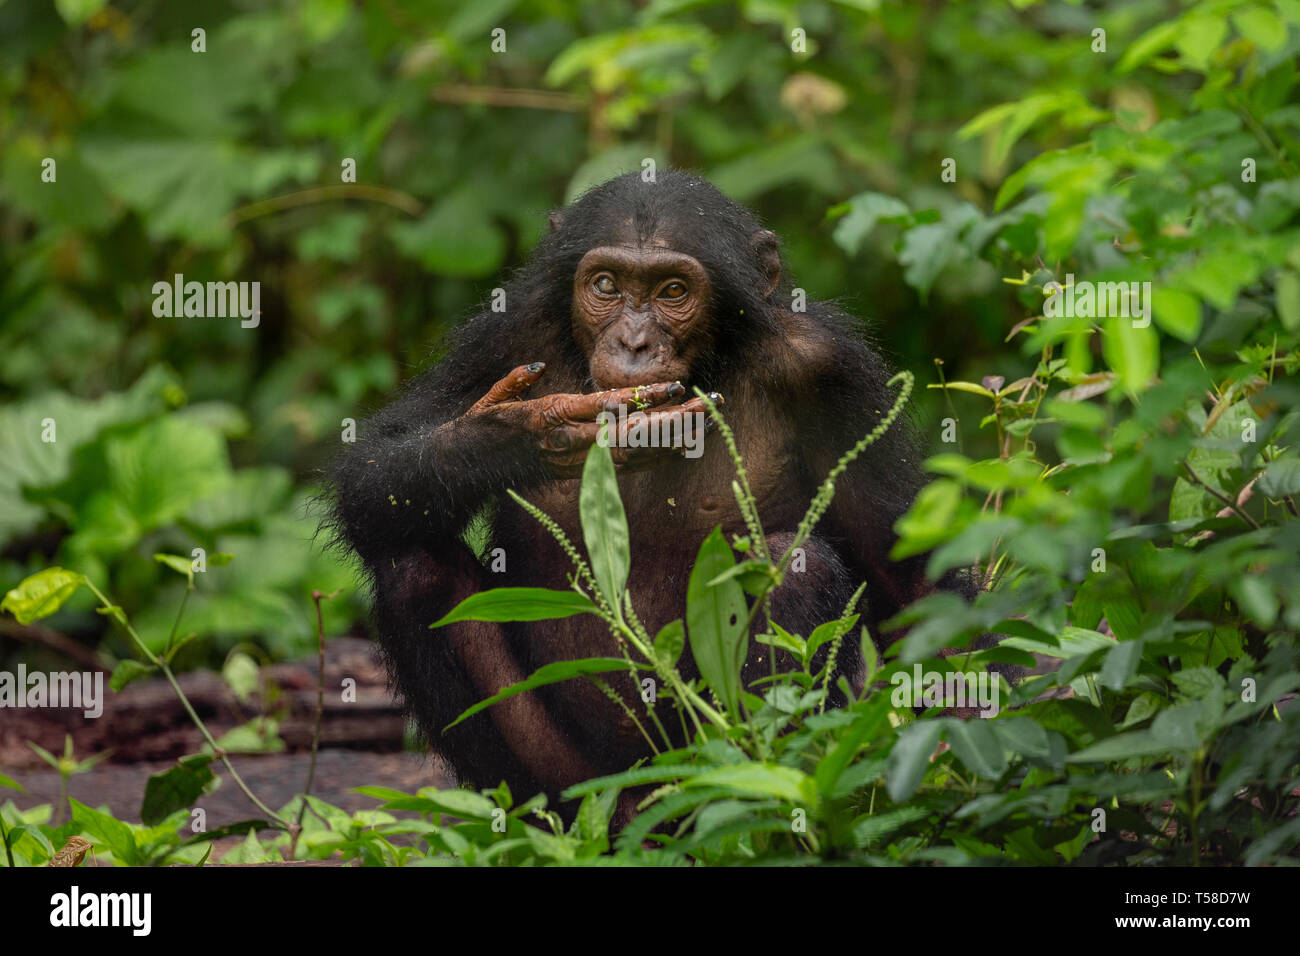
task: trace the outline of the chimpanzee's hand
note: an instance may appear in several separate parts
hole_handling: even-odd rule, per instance
[[[666,405],[686,393],[682,384],[666,382],[620,388],[591,394],[560,393],[523,401],[516,397],[540,379],[546,366],[542,362],[516,368],[499,381],[454,424],[491,423],[504,426],[533,441],[553,473],[560,477],[580,477],[588,449],[596,442],[602,426],[596,419],[604,411],[617,416],[621,405],[628,409],[628,420],[620,426],[616,419],[611,430],[611,455],[616,466],[635,471],[683,454],[679,447],[626,447],[626,432],[638,414],[644,416],[647,429],[672,428],[674,418],[697,414],[708,417],[704,403],[697,398],[653,412],[644,410]],[[718,404],[722,403],[721,395],[710,396]]]

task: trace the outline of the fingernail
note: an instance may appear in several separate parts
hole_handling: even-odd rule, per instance
[[[545,362],[535,362],[526,367],[528,372],[532,374],[536,374],[544,369],[546,364]]]
[[[676,397],[684,394],[685,390],[684,386],[680,383],[672,383],[667,390],[667,395],[670,397]]]

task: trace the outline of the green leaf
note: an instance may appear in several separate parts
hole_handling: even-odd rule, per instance
[[[1006,758],[999,738],[989,721],[981,719],[945,719],[946,738],[957,758],[972,772],[986,778],[998,778],[1007,768]]]
[[[278,721],[270,718],[256,717],[246,723],[233,728],[218,738],[216,742],[219,749],[229,753],[278,753],[286,750],[286,744],[278,735]]]
[[[579,508],[584,537],[596,583],[615,615],[621,618],[623,597],[630,570],[630,549],[628,525],[609,448],[597,442],[588,452],[584,466],[579,496]]]
[[[960,391],[981,396],[993,401],[997,397],[992,391],[982,386],[973,383],[962,381],[950,381],[940,384],[931,384],[926,387],[931,388]]]
[[[238,846],[226,853],[221,859],[221,864],[256,864],[280,861],[280,857],[271,849],[262,845],[257,836],[255,831],[249,830],[246,835],[245,840]]]
[[[979,212],[967,202],[947,211],[939,222],[914,226],[904,234],[898,260],[904,267],[904,277],[907,284],[916,289],[924,300],[934,281],[948,264],[961,252],[958,236],[970,225],[981,218]]]
[[[627,660],[612,658],[585,658],[552,662],[540,668],[525,680],[502,689],[495,695],[470,707],[444,728],[444,732],[477,713],[505,699],[543,686],[586,675],[628,670]]]
[[[799,660],[803,661],[806,656],[806,643],[801,636],[791,634],[774,621],[772,625],[774,633],[759,635],[755,639],[760,643],[786,649]]]
[[[903,728],[890,754],[887,775],[886,788],[890,799],[897,803],[905,802],[919,787],[930,765],[930,758],[935,752],[944,723],[938,720],[919,720]]]
[[[153,557],[155,561],[168,567],[186,577],[190,585],[193,586],[194,580],[194,573],[191,560],[180,556],[163,553],[155,553]]]
[[[110,851],[117,860],[126,865],[136,864],[137,848],[134,835],[128,826],[105,813],[101,812],[70,798],[69,802],[72,810],[72,820],[80,827],[82,832],[97,840]]]
[[[1150,327],[1135,327],[1132,319],[1113,315],[1104,320],[1105,335],[1103,341],[1103,352],[1109,366],[1116,373],[1121,384],[1132,396],[1145,390],[1159,371],[1159,340],[1155,330]]]
[[[442,618],[429,626],[439,628],[455,622],[471,620],[500,622],[548,620],[568,617],[581,613],[596,613],[597,607],[585,596],[573,591],[564,591],[539,588],[512,587],[495,589],[472,595],[461,602]]]
[[[1164,331],[1185,342],[1194,342],[1199,334],[1202,322],[1200,302],[1195,295],[1182,290],[1158,286],[1152,293],[1152,307],[1154,320]]]
[[[795,768],[768,763],[747,762],[720,767],[704,772],[685,781],[685,787],[722,787],[751,795],[768,797],[810,808],[816,805],[818,800],[815,783],[811,777]]]
[[[712,587],[708,583],[733,566],[734,556],[720,529],[716,527],[702,544],[688,582],[686,619],[692,653],[702,677],[717,694],[730,713],[737,714],[740,698],[740,667],[747,653],[748,637],[744,628],[747,611],[743,590],[735,580],[725,579]]]
[[[746,593],[760,597],[766,593],[775,583],[774,568],[772,564],[755,559],[748,559],[738,563],[710,582],[711,586],[725,579],[735,579]]]
[[[83,574],[58,567],[50,567],[25,579],[16,587],[8,592],[0,603],[0,610],[9,611],[22,624],[29,624],[55,613],[86,580]]]
[[[814,629],[806,643],[806,653],[809,658],[824,644],[844,635],[856,624],[859,617],[857,613],[850,616],[823,623]]]
[[[1276,622],[1279,610],[1279,600],[1273,589],[1264,578],[1253,574],[1245,574],[1230,583],[1229,590],[1244,614],[1250,619],[1266,629],[1271,628]]]
[[[210,790],[215,783],[216,778],[209,765],[215,757],[209,754],[198,754],[180,758],[177,765],[159,773],[151,775],[147,782],[141,812],[141,819],[146,825],[153,826],[160,824],[174,812],[190,808],[198,798]]]
[[[885,724],[889,709],[887,695],[881,694],[868,703],[866,710],[855,715],[853,724],[828,754],[819,761],[815,773],[815,780],[818,791],[824,797],[832,796],[841,777],[864,742],[875,739],[879,731]],[[874,667],[868,667],[868,673],[874,673]]]
[[[253,694],[257,691],[259,682],[259,666],[249,654],[237,651],[229,656],[222,668],[222,677],[240,702],[247,704]]]
[[[1115,644],[1107,653],[1100,672],[1100,680],[1103,685],[1113,690],[1121,690],[1133,679],[1142,655],[1143,644],[1142,640],[1126,640]]]
[[[683,653],[685,642],[685,629],[682,619],[677,619],[665,625],[656,635],[654,639],[654,650],[656,659],[665,667],[674,667]]]
[[[462,278],[473,278],[492,275],[502,264],[506,250],[506,239],[492,217],[492,205],[467,188],[442,200],[414,223],[398,221],[389,226],[388,233],[395,247],[405,255],[419,262],[429,270],[447,276]]]
[[[464,819],[477,819],[484,820],[491,819],[493,812],[497,808],[494,802],[481,794],[468,790],[459,789],[453,790],[437,790],[430,788],[421,788],[419,796],[430,802],[440,811]]]
[[[847,200],[848,212],[838,222],[833,233],[833,239],[849,256],[856,255],[871,232],[880,220],[896,220],[907,216],[909,211],[907,206],[899,200],[889,195],[873,192],[863,192]]]
[[[1278,274],[1275,285],[1276,308],[1279,319],[1287,330],[1293,332],[1300,328],[1300,275],[1288,269]]]
[[[1287,25],[1272,11],[1261,5],[1253,5],[1231,13],[1233,22],[1241,34],[1262,50],[1271,52],[1280,49],[1287,41]]]
[[[102,9],[106,4],[108,0],[55,0],[55,8],[66,23],[73,27],[77,27],[83,24]]]
[[[1271,462],[1256,486],[1261,493],[1272,499],[1279,499],[1285,496],[1300,494],[1300,460],[1294,459],[1282,459]]]
[[[151,674],[158,669],[154,665],[132,659],[125,659],[118,662],[109,680],[110,689],[115,692],[119,692],[132,681]]]
[[[1174,43],[1186,62],[1194,68],[1203,71],[1208,70],[1210,58],[1219,46],[1227,32],[1227,23],[1223,17],[1194,11],[1179,21],[1179,29],[1175,37]]]
[[[873,639],[866,626],[861,629],[861,651],[864,662],[866,679],[869,683],[879,667],[878,653]]]

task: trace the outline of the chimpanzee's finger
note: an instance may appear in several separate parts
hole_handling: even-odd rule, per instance
[[[692,427],[706,430],[711,427],[703,400],[693,397],[681,405],[645,412],[630,411],[625,419],[609,409],[612,427],[608,441],[611,447],[629,447],[629,433],[636,429],[644,435],[645,448],[653,444],[680,450],[688,438],[684,418],[693,415]],[[600,422],[566,421],[547,429],[543,439],[543,449],[557,451],[587,447],[596,442],[604,425]],[[710,397],[718,404],[722,398],[716,394]]]
[[[493,385],[486,394],[471,407],[470,411],[478,411],[513,399],[541,378],[546,366],[544,362],[537,362],[529,365],[517,367]]]
[[[626,407],[629,413],[665,404],[685,394],[685,388],[679,382],[662,382],[653,384],[625,387],[608,390],[603,392],[560,396],[554,410],[568,421],[592,422],[601,411],[618,412],[621,407]]]

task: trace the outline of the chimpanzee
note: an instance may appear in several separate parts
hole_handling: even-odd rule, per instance
[[[578,505],[580,467],[598,432],[597,415],[620,404],[645,408],[657,422],[703,410],[693,388],[717,394],[744,458],[773,554],[783,552],[820,481],[842,453],[873,428],[896,400],[889,369],[850,317],[831,304],[810,300],[797,311],[774,234],[708,182],[685,172],[661,170],[653,182],[629,173],[595,188],[551,218],[551,230],[504,289],[504,311],[485,309],[456,331],[445,357],[372,418],[332,468],[333,528],[363,561],[373,590],[375,624],[397,688],[425,735],[465,782],[491,787],[505,779],[517,795],[558,791],[581,780],[626,769],[646,753],[644,741],[620,708],[589,682],[576,679],[510,698],[442,734],[463,710],[554,660],[619,655],[604,624],[593,615],[520,624],[462,623],[431,631],[429,625],[470,594],[502,585],[567,589],[571,563],[549,533],[504,493],[512,488],[554,518],[574,542],[582,542]],[[806,567],[773,593],[773,620],[799,634],[838,616],[862,581],[870,629],[928,591],[921,557],[891,563],[892,528],[922,485],[916,434],[901,418],[839,480],[832,506],[805,547]],[[697,458],[677,448],[612,448],[632,541],[631,597],[650,634],[683,614],[688,575],[703,538],[719,524],[728,538],[747,533],[732,493],[733,468],[723,443],[714,432]],[[466,543],[467,525],[485,515],[490,522],[488,549],[504,548],[504,569],[491,570]],[[767,646],[751,642],[746,680],[768,673]],[[838,663],[852,677],[862,666],[856,640],[845,640]],[[635,711],[643,706],[627,675],[606,675]],[[686,677],[693,666],[689,652],[681,660]]]

